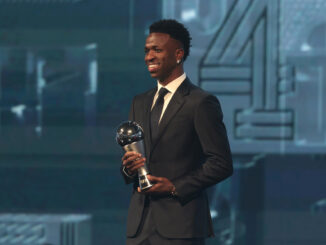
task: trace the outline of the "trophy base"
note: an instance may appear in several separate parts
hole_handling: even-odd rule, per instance
[[[142,175],[140,176],[139,177],[139,186],[141,191],[146,190],[152,187],[152,185],[148,179],[146,175]]]

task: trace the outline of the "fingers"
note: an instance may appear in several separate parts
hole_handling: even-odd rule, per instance
[[[131,175],[135,174],[137,170],[141,167],[145,165],[146,159],[142,157],[143,156],[139,153],[131,151],[132,152],[126,152],[122,158],[122,163],[128,172],[128,174],[132,174]]]
[[[148,194],[155,194],[159,192],[160,192],[161,187],[164,180],[164,178],[163,177],[159,177],[153,176],[148,174],[147,177],[149,181],[153,184],[151,188],[141,191],[139,187],[137,188],[138,192]]]
[[[140,193],[150,193],[148,194],[155,192],[155,189],[158,188],[154,185],[148,189],[144,190],[141,190],[140,187],[137,187],[137,191]]]
[[[157,195],[170,195],[171,191],[172,190],[174,186],[172,182],[168,179],[165,177],[158,177],[150,175],[147,175],[148,180],[153,184],[152,187],[146,190],[141,191],[139,187],[138,187],[137,191],[144,194]]]
[[[144,166],[146,159],[144,158],[142,158],[138,160],[133,162],[134,163],[127,165],[129,166],[126,166],[127,169],[133,172],[140,168],[140,167]]]
[[[163,178],[162,177],[158,177],[150,175],[147,175],[147,177],[149,181],[154,183],[163,182]]]
[[[132,152],[127,152],[122,158],[122,164],[125,166],[131,164],[137,164],[141,162],[145,163],[144,159],[140,153]]]
[[[131,162],[141,157],[141,154],[136,152],[126,152],[122,158],[122,161],[125,166],[128,162]]]
[[[123,160],[127,158],[134,155],[139,155],[140,153],[133,151],[129,151],[125,152],[125,153],[122,158],[122,160]]]
[[[158,186],[154,184],[153,186],[148,189],[144,190],[141,190],[140,187],[137,187],[137,191],[140,193],[147,194],[152,194],[157,192],[157,190]]]
[[[141,154],[137,152],[133,151],[129,151],[127,152],[123,155],[122,160],[123,161],[131,157],[141,157]]]

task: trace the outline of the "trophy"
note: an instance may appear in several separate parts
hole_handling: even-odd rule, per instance
[[[144,139],[144,134],[143,130],[139,124],[133,121],[126,121],[121,123],[118,127],[116,135],[116,140],[119,145],[127,152],[128,151],[134,151],[139,153],[143,155],[144,156],[145,155],[143,139]],[[149,173],[145,163],[144,167],[139,168],[138,171],[139,186],[141,190],[145,190],[151,187],[152,185],[148,179],[147,176]]]

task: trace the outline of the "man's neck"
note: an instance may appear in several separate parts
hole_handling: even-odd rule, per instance
[[[177,78],[181,76],[184,72],[183,67],[179,67],[181,68],[177,69],[166,78],[167,79],[158,80],[161,85],[164,86],[165,86]]]

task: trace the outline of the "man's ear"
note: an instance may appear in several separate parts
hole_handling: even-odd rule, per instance
[[[178,48],[176,51],[176,60],[178,60],[183,61],[184,53],[184,52],[183,48]]]

